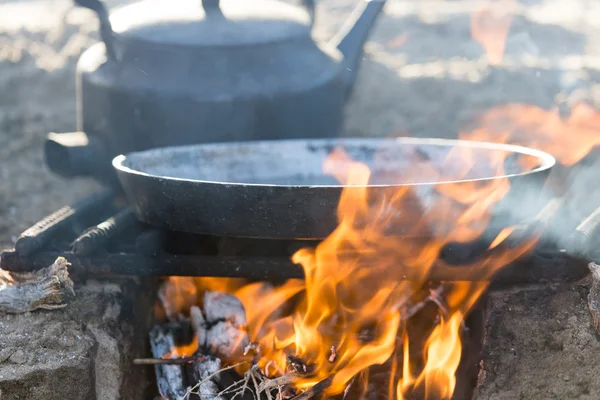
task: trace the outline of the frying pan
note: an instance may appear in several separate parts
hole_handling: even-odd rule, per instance
[[[442,185],[471,185],[505,177],[509,179],[512,193],[519,193],[524,188],[534,193],[543,183],[555,161],[553,157],[543,152],[518,146],[454,140],[407,138],[344,139],[288,140],[217,143],[161,148],[121,155],[113,159],[113,165],[139,220],[154,226],[175,231],[236,237],[288,239],[321,239],[328,236],[337,226],[337,208],[342,190],[365,190],[380,195],[391,196],[401,187],[409,186],[419,195],[412,198],[415,210],[426,211],[428,198]],[[371,178],[367,185],[344,186],[323,171],[324,160],[336,150],[342,149],[352,159],[367,165],[371,171]],[[503,176],[499,176],[489,160],[495,160],[505,156]],[[398,235],[410,234],[410,226],[399,227]],[[465,176],[465,165],[469,171]]]

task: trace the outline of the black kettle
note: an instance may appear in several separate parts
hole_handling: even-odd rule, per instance
[[[49,134],[45,147],[46,162],[52,171],[66,177],[92,175],[104,181],[115,179],[110,160],[118,154],[158,147],[196,143],[299,138],[335,137],[341,129],[344,105],[352,88],[367,36],[386,0],[362,0],[342,30],[329,43],[316,43],[311,36],[314,14],[314,0],[304,0],[303,7],[275,0],[147,0],[124,7],[109,16],[104,4],[98,0],[76,0],[77,4],[94,10],[99,17],[102,42],[85,51],[77,64],[77,123],[79,132]]]

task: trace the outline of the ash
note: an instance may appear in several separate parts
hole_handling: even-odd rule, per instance
[[[204,314],[209,324],[212,324],[221,321],[228,321],[234,326],[239,327],[243,327],[247,325],[245,308],[239,299],[232,295],[225,293],[213,291],[208,291],[204,293],[203,302]]]
[[[233,359],[237,356],[240,356],[245,348],[249,343],[248,334],[243,330],[241,330],[229,322],[227,321],[222,321],[210,328],[207,333],[207,342],[214,353],[226,359]]]
[[[194,377],[200,382],[197,393],[201,400],[218,400],[225,398],[221,396],[216,395],[221,391],[215,381],[211,380],[221,369],[221,360],[218,358],[210,358],[200,363],[196,363],[194,367]]]

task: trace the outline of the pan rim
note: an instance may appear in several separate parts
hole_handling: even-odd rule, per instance
[[[526,176],[549,170],[556,165],[556,158],[548,153],[540,150],[518,145],[456,139],[407,137],[381,138],[350,137],[346,138],[287,139],[227,142],[200,143],[190,145],[170,146],[155,148],[118,155],[112,161],[113,167],[119,172],[154,179],[160,179],[181,182],[222,185],[239,187],[250,186],[254,187],[291,188],[339,189],[348,188],[372,188],[419,187],[475,182],[482,182],[500,179],[507,179]],[[372,143],[374,139],[386,142],[394,142],[408,144],[416,144],[440,146],[456,146],[504,151],[535,157],[540,161],[540,165],[532,170],[523,172],[479,178],[453,180],[434,182],[423,182],[388,184],[346,185],[347,184],[327,185],[270,184],[266,183],[226,182],[197,179],[183,178],[154,174],[131,168],[125,165],[129,157],[141,156],[171,150],[218,147],[235,144],[257,145],[280,142],[283,140],[289,143],[294,142],[330,143],[334,144],[353,143],[358,144],[362,143],[367,144]]]

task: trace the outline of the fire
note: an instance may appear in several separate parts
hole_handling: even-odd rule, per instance
[[[511,24],[513,14],[515,10],[517,2],[516,0],[494,0],[488,2],[472,14],[471,21],[471,34],[474,40],[482,45],[486,53],[488,60],[491,65],[498,65],[502,63],[505,49],[506,41]]]
[[[533,240],[510,248],[501,245],[510,234],[510,230],[502,231],[489,247],[494,250],[469,266],[482,272],[483,282],[441,283],[427,291],[429,271],[439,260],[439,252],[449,243],[475,240],[485,231],[493,206],[505,196],[510,187],[507,179],[460,181],[477,175],[482,165],[470,147],[457,147],[449,151],[441,167],[428,166],[418,174],[446,183],[426,185],[377,187],[368,185],[381,179],[364,164],[354,161],[341,149],[332,152],[323,165],[324,171],[345,184],[337,210],[339,223],[338,228],[315,248],[304,248],[294,254],[292,260],[304,268],[305,281],[289,281],[277,287],[264,283],[247,283],[240,279],[171,278],[173,301],[178,307],[186,303],[185,298],[198,301],[196,294],[206,290],[219,290],[236,295],[246,307],[250,340],[260,343],[259,367],[268,373],[281,374],[288,369],[291,356],[302,361],[304,370],[295,384],[300,391],[325,380],[330,380],[325,395],[342,394],[353,384],[356,390],[366,390],[370,369],[389,365],[388,392],[398,399],[411,398],[414,393],[424,393],[426,398],[450,399],[456,384],[455,374],[461,358],[461,336],[464,318],[486,288],[488,279],[500,268],[531,248]],[[420,331],[422,342],[411,337],[411,320],[424,307],[432,318]],[[498,157],[487,157],[485,170],[493,176],[505,176],[504,159],[508,155],[500,152]],[[189,353],[196,344],[178,350],[178,354]],[[421,347],[421,354],[415,355],[409,344]],[[398,182],[408,178],[398,175]]]
[[[402,400],[416,397],[450,399],[457,386],[456,372],[462,357],[462,336],[466,317],[487,287],[495,272],[532,248],[536,239],[522,240],[518,244],[505,245],[516,229],[508,225],[493,237],[484,255],[466,267],[479,272],[482,279],[476,282],[428,282],[430,270],[441,263],[440,252],[449,244],[475,241],[487,232],[494,208],[511,190],[509,179],[475,179],[484,171],[484,176],[506,176],[505,163],[508,153],[496,152],[486,155],[484,165],[472,147],[455,147],[448,153],[440,168],[415,156],[411,174],[386,173],[382,176],[348,156],[342,149],[333,151],[323,165],[323,170],[345,185],[337,210],[338,228],[315,248],[302,248],[291,259],[304,268],[305,281],[291,280],[277,287],[267,283],[248,283],[242,279],[170,278],[161,294],[166,317],[175,318],[200,301],[200,294],[207,290],[231,293],[243,302],[247,315],[247,332],[251,341],[258,343],[260,348],[259,367],[268,375],[283,375],[294,362],[299,365],[295,387],[302,391],[327,380],[329,384],[324,393],[331,396],[353,391],[358,398],[363,398],[376,371],[384,369],[388,383],[380,387],[391,398]],[[582,103],[574,107],[570,116],[563,119],[556,110],[547,111],[531,105],[510,104],[491,109],[482,115],[476,129],[460,133],[463,140],[508,143],[537,148],[552,154],[564,165],[574,165],[600,143],[600,114]],[[516,0],[496,0],[477,10],[471,18],[471,37],[483,46],[491,65],[502,63]],[[164,357],[182,357],[196,352],[198,344],[195,339]],[[400,183],[421,182],[443,182],[429,185],[370,186],[382,180]],[[524,158],[518,162],[522,171],[536,167],[533,158]],[[403,34],[387,44],[391,47],[401,46],[407,37]]]
[[[547,111],[536,106],[524,104],[510,104],[496,107],[482,114],[477,124],[480,128],[462,133],[460,139],[517,144],[535,148],[545,151],[553,155],[561,164],[569,166],[578,162],[596,146],[600,144],[600,113],[588,105],[581,103],[573,107],[569,116],[565,118],[561,117],[557,109]]]
[[[198,348],[198,340],[194,337],[191,343],[178,346],[175,346],[171,352],[164,355],[163,358],[168,359],[183,358],[191,356],[195,353]]]

